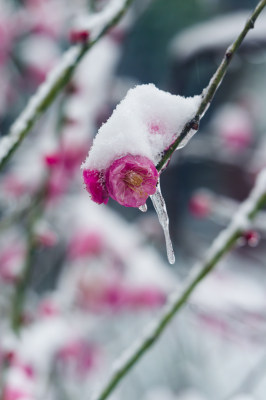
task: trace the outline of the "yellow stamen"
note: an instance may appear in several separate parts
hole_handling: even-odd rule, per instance
[[[127,185],[131,188],[133,189],[133,188],[141,186],[143,179],[141,175],[133,171],[130,171],[126,173],[124,180]]]

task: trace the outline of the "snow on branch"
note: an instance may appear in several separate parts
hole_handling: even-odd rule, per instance
[[[125,4],[125,0],[114,0],[109,2],[102,12],[86,15],[82,15],[76,18],[76,20],[74,23],[74,29],[77,29],[81,31],[85,30],[89,32],[90,38],[91,40],[95,40],[102,30],[104,26],[108,25],[110,21],[112,21],[114,17],[120,13],[120,10],[124,8]]]
[[[218,262],[227,251],[230,250],[243,233],[249,226],[256,214],[266,203],[266,168],[261,171],[257,177],[256,182],[248,198],[242,204],[227,228],[220,233],[213,243],[206,255],[204,260],[196,265],[193,269],[182,289],[179,289],[170,295],[164,310],[160,318],[152,322],[147,328],[141,337],[130,347],[121,356],[113,365],[112,372],[107,382],[103,387],[91,400],[103,400],[107,398],[121,380],[157,340],[164,330],[186,302],[196,287],[214,268]]]
[[[93,31],[93,38],[88,42],[73,46],[65,52],[60,63],[49,73],[45,82],[41,84],[36,93],[29,101],[26,107],[13,124],[10,129],[9,134],[0,140],[0,169],[4,166],[23,139],[29,132],[42,113],[50,106],[58,94],[69,81],[76,67],[87,52],[110,28],[117,24],[134,0],[112,0],[106,9],[91,18],[98,23],[92,25]]]
[[[158,171],[162,170],[176,149],[184,147],[191,138],[198,128],[200,119],[203,117],[211,102],[227,71],[229,65],[234,55],[243,41],[250,29],[253,29],[256,20],[266,5],[266,0],[261,0],[248,19],[244,27],[235,41],[228,47],[218,68],[212,77],[207,87],[203,90],[201,95],[202,99],[195,115],[184,127],[182,131],[178,137],[164,154],[157,166]]]

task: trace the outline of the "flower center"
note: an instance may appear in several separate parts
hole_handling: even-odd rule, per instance
[[[124,180],[127,185],[131,187],[137,187],[141,186],[141,185],[143,181],[143,177],[139,174],[133,171],[130,171],[126,173]]]

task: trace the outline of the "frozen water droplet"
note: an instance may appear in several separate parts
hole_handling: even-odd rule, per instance
[[[145,204],[139,207],[139,210],[143,212],[146,212],[148,208],[147,207],[146,202]]]
[[[165,202],[161,192],[160,186],[160,182],[158,182],[155,194],[150,196],[151,199],[156,212],[160,223],[163,229],[166,243],[166,247],[168,259],[169,263],[172,264],[175,262],[175,257],[169,232],[169,220],[168,216]]]

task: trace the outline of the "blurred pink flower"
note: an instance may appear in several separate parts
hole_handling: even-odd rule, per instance
[[[103,204],[101,203],[107,204],[108,200],[108,193],[106,188],[104,182],[103,174],[100,172],[96,170],[84,170],[83,172],[83,176],[84,182],[86,186],[87,191],[89,192],[93,201],[99,204]]]
[[[4,363],[8,365],[6,366],[14,365],[17,361],[17,353],[16,355],[15,351],[11,350],[0,349],[0,357],[1,363]]]
[[[205,193],[202,191],[198,191],[200,192],[195,193],[190,200],[189,205],[189,210],[192,215],[197,218],[204,218],[208,217],[211,212],[211,205],[212,207],[210,195],[207,194],[209,193]]]
[[[118,311],[125,308],[139,309],[146,308],[150,308],[157,307],[164,304],[166,298],[164,293],[160,290],[156,288],[151,287],[137,288],[127,286],[122,284],[118,282],[114,282],[113,284],[109,284],[104,288],[101,301],[103,306],[108,306],[114,311]]]
[[[131,305],[135,307],[146,307],[150,308],[157,307],[164,304],[166,299],[166,297],[165,293],[161,290],[155,287],[143,287],[145,288],[133,289],[132,289],[130,297],[131,297]]]
[[[11,195],[17,197],[23,196],[25,194],[32,190],[32,188],[24,182],[17,176],[15,174],[9,173],[11,174],[6,175],[3,180],[2,183],[1,188],[5,193],[7,195]]]
[[[229,127],[225,127],[223,132],[222,133],[222,138],[224,142],[224,145],[229,149],[235,152],[240,152],[246,149],[251,145],[253,137],[253,133],[251,129],[248,129],[250,128],[246,126],[244,130],[243,127],[236,128],[232,127],[232,129],[229,125]]]
[[[73,370],[73,366],[77,374],[83,376],[87,373],[91,371],[91,369],[95,366],[98,353],[98,349],[94,344],[88,343],[82,339],[74,339],[64,344],[64,345],[60,350],[58,354],[58,361],[61,362],[63,367],[66,368],[70,366],[72,367],[71,370]]]
[[[260,240],[260,236],[259,233],[254,230],[250,230],[246,232],[243,235],[244,240],[245,244],[246,244],[252,247],[256,247],[258,244]]]
[[[28,399],[30,398],[28,393],[23,390],[24,389],[19,389],[8,386],[5,386],[3,390],[3,400],[13,400]]]
[[[155,193],[158,180],[158,173],[154,165],[147,157],[140,156],[127,155],[119,159],[115,160],[107,170],[106,175],[106,185],[110,196],[119,203],[127,207],[138,207],[144,204],[149,196]]]
[[[73,144],[66,141],[62,141],[59,149],[44,155],[44,161],[46,165],[50,168],[54,168],[60,165],[68,174],[73,174],[77,168],[80,164],[86,153],[87,149],[83,142]],[[65,121],[68,122],[68,120]]]
[[[58,306],[53,300],[54,299],[46,298],[40,302],[38,309],[38,315],[44,318],[48,318],[52,317],[57,316],[60,314],[60,310]]]
[[[111,281],[103,279],[98,279],[87,282],[83,280],[80,281],[77,294],[77,304],[83,309],[92,311],[97,313],[112,310],[112,312],[118,312],[129,309],[135,310],[142,309],[147,309],[159,307],[165,303],[166,297],[165,293],[160,289],[152,286],[138,287],[131,286],[126,283],[116,280]]]
[[[71,43],[84,43],[88,42],[90,35],[90,33],[86,30],[71,30],[69,35],[69,39]]]
[[[58,238],[57,234],[53,231],[49,229],[45,229],[41,230],[40,229],[37,233],[36,231],[36,240],[38,244],[44,247],[53,247],[57,244],[58,240]]]
[[[67,174],[66,173],[65,174],[63,169],[59,168],[53,170],[49,178],[47,190],[47,197],[46,199],[48,203],[52,203],[56,200],[67,191],[69,183],[69,178]]]
[[[22,267],[25,254],[25,250],[22,244],[17,244],[13,242],[6,247],[1,249],[0,256],[0,279],[8,283],[16,283]]]
[[[102,252],[103,248],[103,238],[100,233],[96,231],[92,231],[88,232],[80,231],[75,234],[71,239],[68,248],[68,255],[71,260],[75,259],[94,255],[98,255]]]

